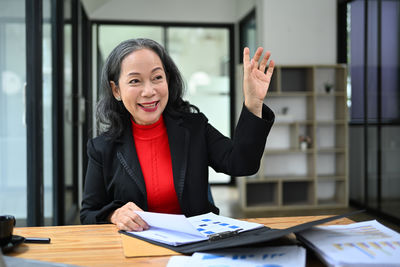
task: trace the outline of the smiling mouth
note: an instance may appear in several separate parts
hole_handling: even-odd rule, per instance
[[[137,104],[145,111],[148,112],[152,112],[156,110],[157,110],[159,103],[159,101],[155,101],[153,102],[145,103],[141,103]]]

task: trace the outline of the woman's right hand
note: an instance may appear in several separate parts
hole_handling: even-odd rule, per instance
[[[149,229],[149,228],[148,224],[134,211],[143,211],[137,205],[132,202],[129,202],[123,206],[122,207],[115,210],[110,216],[110,221],[117,226],[118,229],[128,231],[141,231]]]

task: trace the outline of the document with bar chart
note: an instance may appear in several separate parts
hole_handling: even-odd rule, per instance
[[[375,220],[362,222],[345,225],[340,225],[320,226],[304,231],[297,233],[298,238],[315,250],[324,262],[330,266],[400,266],[400,234],[384,226]]]
[[[139,216],[147,222],[150,227],[148,230],[139,232],[129,232],[130,234],[166,244],[176,246],[193,243],[210,239],[213,235],[228,234],[236,234],[240,232],[247,231],[263,227],[265,227],[261,224],[238,220],[210,213],[200,215],[187,218],[183,215],[155,213],[156,212],[135,211]]]

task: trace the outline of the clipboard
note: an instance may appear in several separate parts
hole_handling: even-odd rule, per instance
[[[131,234],[125,231],[120,230],[119,233],[134,238],[139,239],[158,246],[183,254],[191,254],[195,252],[211,251],[215,250],[256,244],[265,242],[280,238],[292,233],[296,233],[310,228],[314,226],[339,219],[363,212],[365,210],[359,210],[340,215],[337,215],[326,218],[305,223],[294,226],[284,229],[273,229],[265,226],[257,229],[239,233],[234,231],[217,235],[214,235],[207,240],[176,246],[169,245],[142,237]]]
[[[122,242],[123,252],[125,257],[143,257],[160,256],[164,256],[181,255],[180,253],[161,246],[155,245],[142,240],[136,238],[132,238],[130,235],[120,234]]]

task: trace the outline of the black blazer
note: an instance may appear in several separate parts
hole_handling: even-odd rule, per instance
[[[215,171],[234,176],[252,175],[258,171],[261,158],[265,147],[266,139],[274,120],[274,114],[268,107],[263,105],[263,120],[252,114],[244,105],[237,125],[233,139],[227,138],[209,124],[207,118],[201,113],[183,114],[179,119],[164,115],[171,154],[174,184],[182,213],[188,217],[209,212],[219,213],[218,209],[208,201],[208,166],[212,167]],[[145,184],[141,169],[136,152],[131,127],[127,127],[120,138],[112,140],[102,135],[88,141],[87,150],[89,159],[84,188],[82,207],[80,216],[82,224],[108,223],[107,218],[112,211],[131,201],[144,210],[148,210]]]

